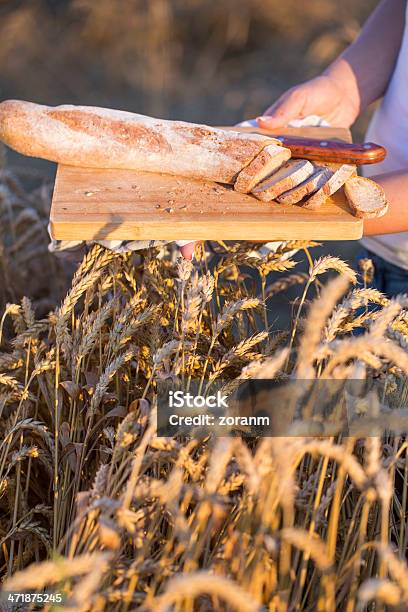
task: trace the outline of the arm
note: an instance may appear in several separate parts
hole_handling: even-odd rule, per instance
[[[389,205],[389,209],[386,215],[380,218],[368,219],[364,220],[364,235],[376,235],[408,231],[408,210],[407,206],[408,194],[408,170],[403,170],[370,177],[382,186],[385,191]]]
[[[401,44],[405,21],[406,0],[382,0],[366,23],[357,39],[318,77],[291,89],[287,92],[258,119],[259,127],[274,128],[286,125],[293,119],[302,118],[311,114],[316,114],[326,119],[334,126],[349,127],[355,120],[360,112],[371,103],[383,95],[391,78]]]
[[[406,4],[405,0],[382,0],[365,24],[360,34],[357,38],[327,70],[323,73],[343,86],[347,88],[347,92],[353,100],[358,101],[358,112],[365,110],[367,106],[384,95],[393,72],[401,45],[405,22],[405,14]]]

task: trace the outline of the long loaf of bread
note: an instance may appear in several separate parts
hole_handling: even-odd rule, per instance
[[[158,119],[123,111],[92,107],[67,105],[50,107],[22,101],[9,100],[0,103],[0,140],[20,153],[72,166],[124,169],[165,173],[187,177],[211,180],[223,183],[233,184],[238,174],[269,144],[280,144],[278,140],[251,133],[243,133],[183,122]]]

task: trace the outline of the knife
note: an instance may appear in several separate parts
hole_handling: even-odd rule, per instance
[[[282,142],[283,145],[291,150],[293,157],[303,158],[316,161],[335,163],[344,163],[354,165],[362,165],[379,163],[385,159],[387,153],[384,147],[374,143],[370,142],[360,144],[324,138],[320,139],[304,136],[291,135],[289,127],[289,133],[281,133],[263,129],[258,127],[255,119],[245,121],[234,127],[229,126],[224,128],[246,132],[258,133],[278,139]],[[319,127],[316,125],[304,126],[307,130],[311,127]]]
[[[348,143],[336,140],[316,139],[285,135],[273,136],[281,141],[283,145],[291,150],[293,157],[303,158],[316,161],[335,163],[344,163],[354,165],[373,164],[378,163],[384,160],[386,156],[386,149],[380,145],[370,142],[360,144],[356,143]]]

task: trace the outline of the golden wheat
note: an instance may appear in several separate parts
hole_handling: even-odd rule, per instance
[[[405,434],[408,362],[407,305],[403,298],[390,301],[368,286],[370,265],[364,264],[366,286],[346,290],[357,278],[353,270],[335,256],[314,261],[307,275],[295,272],[292,251],[314,246],[296,242],[283,244],[276,254],[260,257],[254,244],[213,245],[216,257],[199,248],[195,262],[175,261],[170,250],[119,256],[96,245],[86,254],[60,302],[55,298],[52,311],[38,314],[36,299],[4,303],[0,326],[0,556],[4,588],[63,591],[68,610],[180,609],[226,610],[355,609],[375,602],[400,606],[406,599],[407,566],[404,559],[408,505],[408,466]],[[268,403],[267,395],[259,394],[260,407],[274,416],[280,437],[241,439],[237,437],[157,438],[157,381],[167,378],[199,383],[206,393],[217,377],[230,393],[245,380],[276,379],[286,391]],[[385,382],[383,396],[347,397],[349,412],[364,419],[367,436],[345,437],[364,425],[348,421],[344,404],[335,402],[331,414],[317,415],[312,383],[331,378],[343,390],[348,378],[367,386],[373,378]],[[295,285],[304,285],[290,332],[270,327],[269,298]],[[320,279],[329,270],[340,276],[321,288]],[[256,274],[261,281],[262,295],[257,297]],[[267,286],[270,272],[282,275]],[[314,284],[319,282],[318,297],[311,299]]]

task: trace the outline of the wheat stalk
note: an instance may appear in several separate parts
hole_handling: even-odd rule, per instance
[[[151,609],[157,610],[157,612],[165,612],[172,603],[179,602],[186,598],[193,599],[202,593],[207,593],[212,596],[220,599],[239,612],[255,612],[261,609],[260,605],[254,600],[253,596],[246,592],[240,587],[226,578],[220,576],[216,576],[207,572],[195,572],[188,575],[179,577],[172,578],[168,583],[165,593],[154,601]]]
[[[348,277],[340,276],[329,283],[322,292],[321,297],[312,304],[309,310],[305,329],[298,347],[297,368],[297,374],[298,378],[313,378],[313,372],[312,367],[316,350],[319,344],[324,326],[329,315],[337,301],[345,291],[348,285]]]
[[[106,567],[110,557],[107,553],[93,554],[78,556],[74,559],[60,559],[57,561],[46,561],[32,566],[8,578],[4,586],[7,590],[16,592],[27,589],[41,590],[48,586],[73,577],[84,575],[90,572],[97,566],[102,567]]]

